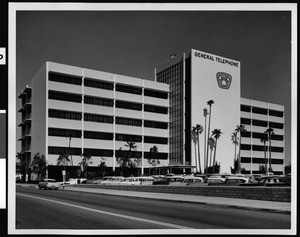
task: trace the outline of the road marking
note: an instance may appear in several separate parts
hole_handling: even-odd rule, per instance
[[[53,200],[24,194],[16,193],[17,195],[26,197],[33,198],[49,202],[51,202],[63,205],[77,208],[85,210],[103,214],[119,217],[133,220],[138,221],[145,222],[149,223],[163,226],[171,228],[184,229],[194,229],[189,227],[174,224],[158,221],[142,218],[131,216],[110,212],[99,210],[97,210],[90,208],[77,205]]]

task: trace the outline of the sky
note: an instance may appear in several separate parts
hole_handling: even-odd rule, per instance
[[[129,11],[83,11],[79,12],[71,11],[17,11],[16,38],[17,38],[16,53],[17,97],[45,62],[49,61],[146,79],[154,80],[154,68],[166,62],[172,54],[180,55],[192,48],[198,50],[228,58],[241,62],[241,97],[278,104],[285,106],[286,138],[286,164],[290,162],[291,150],[290,146],[291,140],[291,15],[288,11]],[[17,111],[20,107],[20,101],[18,101]],[[17,118],[17,123],[21,120]]]

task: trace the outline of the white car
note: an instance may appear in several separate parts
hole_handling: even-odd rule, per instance
[[[121,176],[114,176],[106,180],[101,181],[100,184],[101,185],[118,185],[120,181],[124,180],[125,178]]]
[[[58,190],[58,189],[60,186],[58,182],[57,183],[55,179],[44,179],[44,180],[38,183],[38,185],[39,189],[43,189],[42,188],[46,190],[49,189],[53,189]]]
[[[144,176],[140,177],[128,177],[118,183],[120,185],[152,185],[154,179],[153,177],[149,177]]]
[[[186,176],[182,179],[181,183],[173,184],[175,186],[184,186],[191,185],[193,186],[201,184],[202,186],[204,183],[204,181],[202,177]]]

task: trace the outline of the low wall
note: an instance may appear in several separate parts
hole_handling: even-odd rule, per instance
[[[198,187],[186,186],[181,187],[171,186],[158,185],[140,186],[124,186],[102,185],[84,184],[74,185],[74,186],[78,187],[93,188],[110,189],[128,191],[155,192],[153,193],[170,193],[177,194],[194,195],[205,196],[222,197],[231,198],[250,199],[270,201],[291,202],[291,187],[253,187],[231,186],[226,187],[220,186],[219,187],[213,186],[202,186]]]

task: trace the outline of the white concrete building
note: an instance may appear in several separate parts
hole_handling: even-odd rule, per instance
[[[208,53],[192,49],[188,52],[172,58],[164,65],[157,67],[155,71],[156,81],[165,83],[170,85],[170,146],[169,165],[174,168],[189,169],[196,167],[203,172],[205,164],[212,165],[214,154],[214,147],[211,148],[206,144],[214,129],[220,129],[222,133],[217,142],[216,161],[220,166],[220,173],[231,173],[231,167],[234,167],[234,160],[239,151],[232,142],[231,137],[237,126],[244,123],[249,133],[242,133],[242,136],[248,136],[250,132],[252,137],[246,138],[242,137],[241,152],[241,167],[246,169],[246,173],[257,173],[259,165],[264,157],[264,152],[260,152],[264,146],[257,139],[269,126],[275,129],[274,141],[272,145],[274,151],[272,157],[273,164],[272,166],[274,173],[282,173],[284,169],[284,107],[282,106],[263,102],[241,99],[240,85],[241,69],[241,63],[237,61]],[[199,137],[200,153],[200,165],[196,160],[197,152],[193,143],[191,135],[192,127],[198,124],[202,125],[203,130]],[[258,113],[258,108],[266,108],[269,112],[263,115]],[[246,105],[254,108],[250,113],[242,111]],[[253,123],[250,127],[248,121],[245,120],[253,117]],[[207,102],[212,99],[211,112]],[[208,115],[204,116],[204,109],[207,109]],[[211,114],[211,120],[209,124],[209,111]],[[262,122],[264,126],[255,124]]]
[[[62,154],[71,154],[71,163],[77,167],[83,152],[87,152],[92,158],[92,166],[97,167],[104,158],[106,166],[114,170],[120,165],[115,162],[120,148],[126,150],[124,144],[128,141],[133,141],[137,147],[136,158],[142,158],[139,166],[142,174],[144,169],[152,166],[147,162],[150,148],[156,145],[159,151],[158,156],[161,165],[167,165],[169,147],[168,143],[169,103],[169,85],[152,81],[66,65],[51,62],[47,62],[35,76],[32,80],[31,87],[26,88],[19,97],[23,100],[22,108],[18,111],[22,113],[22,121],[20,125],[22,129],[22,149],[21,154],[25,156],[28,161],[37,153],[43,154],[47,159],[49,170],[56,166],[58,156]]]

